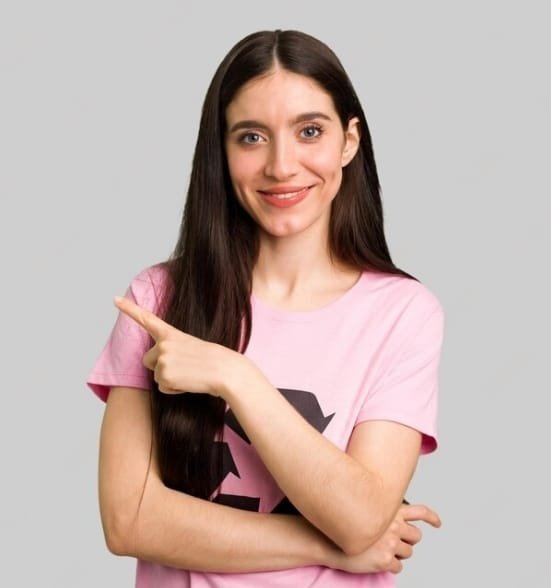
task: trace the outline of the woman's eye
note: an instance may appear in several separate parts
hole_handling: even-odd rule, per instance
[[[248,144],[256,144],[260,142],[261,138],[261,136],[257,133],[256,133],[250,132],[252,133],[247,133],[241,136],[240,138],[240,142]]]
[[[301,132],[304,138],[310,139],[317,138],[320,134],[321,136],[322,131],[321,127],[320,127],[316,125],[311,125],[304,128],[303,128]]]

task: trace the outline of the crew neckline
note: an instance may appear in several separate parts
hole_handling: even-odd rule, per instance
[[[351,287],[338,297],[321,307],[308,310],[290,310],[274,306],[257,297],[251,292],[251,302],[255,315],[264,317],[281,322],[311,322],[320,319],[345,307],[356,294],[363,286],[367,279],[368,272],[363,270],[359,277]]]

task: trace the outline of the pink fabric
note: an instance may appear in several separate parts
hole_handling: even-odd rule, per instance
[[[435,295],[421,283],[399,276],[364,271],[358,282],[339,299],[321,309],[300,312],[277,309],[252,296],[253,329],[246,355],[256,363],[267,377],[309,422],[342,450],[346,450],[352,431],[357,424],[370,420],[391,420],[414,428],[423,434],[422,453],[435,451],[437,444],[437,413],[438,373],[444,325],[444,310]],[[316,566],[273,572],[245,574],[207,574],[169,568],[138,560],[136,588],[216,587],[221,588],[291,586],[330,588],[345,586],[386,588],[396,586],[393,574],[354,575]],[[284,496],[228,410],[224,434],[238,475],[229,470],[220,487],[221,503],[270,513],[281,506]],[[151,344],[148,333],[120,314],[110,336],[86,383],[102,400],[106,400],[110,386],[121,385],[148,389],[151,376],[140,360]],[[140,273],[131,283],[127,295],[141,305],[156,312],[165,279],[162,267],[155,266]]]

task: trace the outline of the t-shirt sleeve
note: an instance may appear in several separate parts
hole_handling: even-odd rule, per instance
[[[143,364],[143,355],[152,347],[154,343],[147,331],[126,315],[119,311],[115,324],[101,353],[92,368],[85,383],[101,400],[106,401],[111,386],[124,386],[145,389],[150,389],[152,381],[152,374]],[[132,280],[124,296],[158,315],[161,298],[160,294],[163,288],[164,272],[159,266],[153,266],[142,271]]]
[[[397,349],[385,373],[381,376],[368,393],[355,424],[371,420],[388,420],[400,423],[422,432],[421,454],[426,454],[434,451],[437,447],[437,421],[439,378],[439,368],[444,332],[444,314],[442,306],[437,300],[436,307],[432,306],[428,313],[415,313],[415,318],[411,319],[414,324],[414,328]]]

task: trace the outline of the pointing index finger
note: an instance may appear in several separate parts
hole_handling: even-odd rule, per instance
[[[157,341],[167,335],[171,331],[172,327],[150,311],[138,305],[127,298],[116,296],[114,299],[115,306],[122,312],[128,316],[141,326]]]

